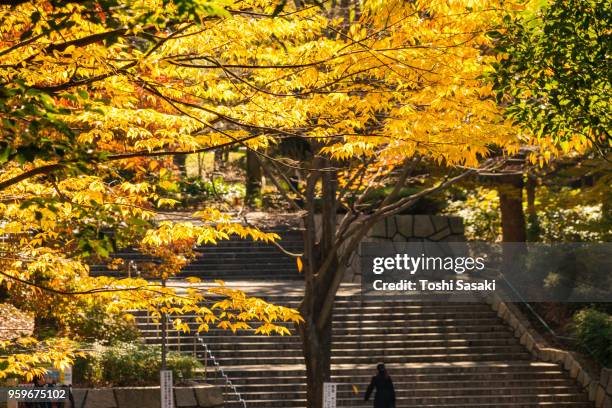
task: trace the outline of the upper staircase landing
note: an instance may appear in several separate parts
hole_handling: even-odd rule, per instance
[[[255,242],[249,238],[244,240],[233,236],[230,240],[220,241],[216,244],[201,245],[195,249],[197,256],[195,260],[183,268],[178,278],[193,276],[206,280],[222,279],[227,280],[257,280],[261,281],[278,280],[298,280],[303,277],[298,271],[295,258],[284,254],[280,249],[270,243]],[[122,277],[137,276],[139,272],[146,270],[147,264],[156,263],[155,259],[132,248],[122,250],[112,254],[111,258],[120,258],[124,260],[123,266],[117,270],[111,270],[104,264],[96,264],[91,266],[91,275],[102,275]],[[302,231],[286,228],[266,229],[281,236],[281,240],[277,242],[286,250],[292,253],[301,253],[303,248]]]

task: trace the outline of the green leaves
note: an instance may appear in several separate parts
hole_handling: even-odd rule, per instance
[[[610,66],[610,33],[609,28],[612,24],[612,2],[599,0],[555,0],[549,7],[540,9],[531,14],[525,12],[515,16],[508,15],[504,20],[507,29],[505,33],[493,32],[488,35],[497,40],[497,51],[506,55],[495,67],[494,81],[499,101],[507,105],[506,113],[515,123],[536,133],[542,132],[553,137],[556,142],[564,141],[576,134],[584,136],[604,148],[609,148],[612,141],[608,132],[612,123],[610,104],[612,88]]]
[[[592,354],[599,362],[605,366],[612,364],[612,347],[610,341],[612,337],[612,316],[604,312],[593,309],[584,309],[574,315],[574,331],[578,340],[578,344],[586,351]]]
[[[8,161],[11,151],[11,146],[6,142],[0,142],[0,164]]]

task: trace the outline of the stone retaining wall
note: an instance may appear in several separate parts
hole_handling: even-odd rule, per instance
[[[425,241],[438,242],[450,242],[465,241],[463,221],[461,217],[457,217],[430,215],[397,215],[386,219],[374,225],[367,235],[362,240],[362,242],[421,242]],[[356,254],[352,256],[345,276],[345,281],[354,282],[361,282],[361,271],[360,263],[361,254],[359,248]]]
[[[116,388],[100,389],[74,389],[73,392],[75,400],[75,408],[160,408],[160,387],[117,387]],[[186,387],[174,387],[175,408],[202,408],[223,407],[223,402],[222,390],[218,387],[206,384]]]
[[[160,387],[116,387],[114,388],[86,389],[73,389],[75,408],[160,408]],[[224,402],[221,388],[207,384],[199,384],[194,386],[180,387],[174,387],[175,408],[223,408]],[[6,398],[0,398],[0,407],[7,407]],[[16,406],[13,400],[8,404],[8,408]],[[70,408],[70,403],[66,402],[65,407]]]
[[[516,337],[520,339],[522,345],[539,360],[562,365],[572,378],[576,380],[588,393],[588,399],[594,403],[596,408],[612,408],[612,369],[602,368],[600,373],[589,372],[574,353],[550,347],[531,325],[527,318],[523,314],[514,304],[502,301],[498,295],[492,295],[487,299],[500,318],[506,321],[513,329]]]

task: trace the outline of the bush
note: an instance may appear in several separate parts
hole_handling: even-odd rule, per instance
[[[168,354],[167,363],[167,368],[173,371],[173,377],[175,382],[179,382],[181,380],[193,378],[197,376],[196,370],[204,367],[197,359],[190,355],[183,354],[172,352]]]
[[[156,379],[158,375],[160,364],[160,360],[159,351],[151,347],[135,344],[121,344],[121,346],[108,349],[102,354],[102,378],[104,382],[122,386],[133,385],[144,385]]]
[[[594,309],[589,308],[580,311],[574,315],[574,331],[579,346],[589,353],[600,363],[604,366],[608,367],[612,366],[612,316],[608,314]]]
[[[97,341],[105,345],[110,345],[116,342],[126,342],[135,341],[139,335],[138,331],[134,322],[121,315],[115,315],[107,312],[107,305],[97,300],[80,303],[82,308],[78,313],[68,314],[61,322],[64,326],[69,327],[73,336],[79,340],[88,341]]]
[[[159,345],[147,345],[139,343],[119,343],[111,347],[95,346],[94,351],[83,358],[78,359],[74,366],[75,382],[95,386],[126,386],[159,384],[159,372],[161,368],[161,354]],[[172,370],[175,381],[194,377],[197,369],[204,367],[195,357],[174,352],[169,352],[167,358],[167,368]]]
[[[178,183],[178,191],[174,192],[169,192],[169,197],[178,200],[183,207],[187,207],[199,204],[203,201],[217,201],[232,202],[244,199],[246,191],[243,183],[226,182],[222,177],[215,177],[212,181],[204,180],[198,177],[188,177],[181,179]]]

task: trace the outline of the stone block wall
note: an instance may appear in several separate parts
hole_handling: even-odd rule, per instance
[[[463,220],[459,217],[455,217],[431,215],[399,215],[385,219],[374,225],[361,242],[421,242],[425,241],[438,242],[452,242],[465,241]],[[361,282],[361,274],[360,255],[359,250],[350,260],[345,276],[345,282]]]
[[[590,371],[574,353],[550,347],[531,325],[529,321],[514,304],[502,301],[496,293],[487,299],[500,318],[504,320],[512,327],[515,335],[520,341],[535,358],[543,361],[562,365],[572,378],[576,380],[588,393],[589,400],[593,402],[596,408],[612,408],[612,369],[602,368],[599,373]]]
[[[131,408],[135,407],[144,408],[160,408],[160,387],[115,387],[117,388],[97,389],[74,389],[73,392],[75,403],[75,408]],[[221,388],[206,383],[187,387],[174,387],[175,408],[214,408],[222,407],[224,403]]]
[[[161,404],[160,399],[160,387],[123,387],[92,389],[73,388],[74,408],[159,408]],[[222,408],[224,405],[222,389],[216,386],[207,384],[200,384],[186,387],[174,387],[175,408]],[[17,404],[13,401],[6,403],[6,391],[0,397],[0,407],[14,408]],[[70,404],[67,400],[63,407],[70,408]]]

